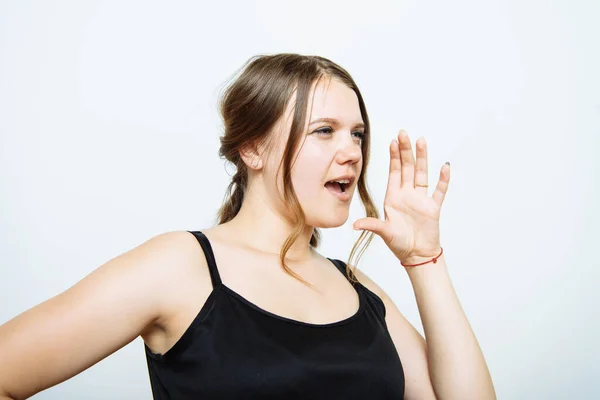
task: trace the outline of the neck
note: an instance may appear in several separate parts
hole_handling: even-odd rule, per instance
[[[259,193],[248,191],[238,214],[227,224],[235,234],[238,240],[246,246],[262,252],[273,254],[279,254],[285,241],[294,229],[293,224],[283,216],[269,203]],[[295,261],[306,260],[312,256],[313,252],[310,246],[310,240],[315,229],[311,226],[305,225],[301,233],[286,254],[286,260]]]

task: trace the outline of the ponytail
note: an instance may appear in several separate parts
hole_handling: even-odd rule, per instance
[[[230,221],[237,215],[241,208],[244,199],[244,195],[247,187],[247,171],[242,162],[242,167],[238,167],[238,169],[227,188],[223,204],[222,205],[218,212],[218,224],[222,224]]]
[[[222,224],[231,221],[239,212],[243,202],[248,182],[247,170],[242,162],[240,166],[229,184],[225,194],[223,203],[218,212],[217,216],[218,224]],[[313,248],[317,248],[319,246],[321,238],[321,233],[316,227],[310,240],[310,244]]]

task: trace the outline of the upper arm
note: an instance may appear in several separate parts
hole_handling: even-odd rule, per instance
[[[106,262],[69,289],[17,316],[0,327],[0,391],[14,398],[27,398],[42,390],[57,384],[81,372],[132,341],[147,327],[160,318],[163,307],[161,296],[161,280],[166,279],[167,264],[177,263],[177,257],[182,257],[177,250],[176,241],[181,232],[169,232],[154,237],[142,244]]]
[[[356,269],[355,273],[359,281],[370,290],[381,298],[386,308],[386,322],[389,332],[402,363],[405,377],[405,399],[436,399],[431,381],[428,367],[426,342],[422,335],[418,332],[402,314],[394,303],[384,291],[362,271]]]

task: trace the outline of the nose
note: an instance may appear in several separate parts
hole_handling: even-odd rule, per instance
[[[348,135],[343,135],[344,137],[338,145],[338,150],[336,154],[336,161],[340,164],[345,164],[347,163],[354,164],[360,161],[362,157],[362,150],[361,145],[357,144],[355,140],[349,133]]]

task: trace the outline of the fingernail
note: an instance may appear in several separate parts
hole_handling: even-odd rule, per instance
[[[450,166],[450,162],[448,161],[446,161],[445,164],[449,166]]]

